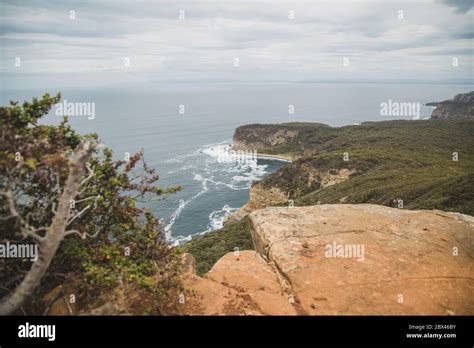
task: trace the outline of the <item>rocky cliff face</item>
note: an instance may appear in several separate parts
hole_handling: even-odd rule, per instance
[[[185,283],[191,290],[187,296],[186,308],[187,314],[230,314],[271,315],[300,314],[307,315],[358,314],[470,315],[474,315],[474,218],[466,215],[436,211],[410,211],[369,204],[355,205],[338,204],[291,208],[271,207],[250,213],[251,230],[255,251],[236,251],[222,257],[202,279],[189,270]]]
[[[474,118],[474,91],[468,93],[456,95],[452,100],[447,100],[440,103],[437,106],[433,111],[431,117],[433,119],[463,118]]]
[[[239,147],[275,155],[289,155],[294,161],[283,166],[252,187],[249,202],[235,217],[243,216],[252,210],[251,206],[283,205],[286,199],[293,199],[296,206],[321,204],[348,203],[369,203],[395,206],[395,202],[403,199],[404,209],[437,209],[474,215],[474,202],[472,195],[474,182],[472,178],[474,158],[471,154],[474,143],[474,119],[455,118],[436,122],[432,120],[416,121],[402,121],[368,122],[357,126],[331,127],[319,124],[293,123],[274,125],[249,125],[240,127],[235,131],[234,141]],[[456,102],[468,102],[470,97],[456,96]],[[454,160],[455,152],[463,160]]]
[[[261,151],[268,148],[287,143],[290,143],[298,134],[298,129],[290,129],[276,125],[247,125],[236,128],[233,139],[233,149],[238,150],[254,150]]]
[[[233,150],[253,150],[262,155],[268,154],[271,155],[277,155],[286,159],[296,159],[306,154],[305,139],[308,133],[312,133],[322,130],[330,130],[329,126],[323,124],[313,123],[307,123],[293,122],[295,123],[273,124],[253,124],[241,126],[235,130],[233,138]]]
[[[248,202],[242,207],[235,212],[226,219],[226,224],[240,220],[255,210],[267,207],[285,204],[286,205],[290,204],[290,199],[301,195],[305,193],[323,189],[327,187],[340,183],[348,179],[356,171],[345,168],[339,170],[335,169],[331,169],[327,171],[321,171],[310,166],[302,165],[298,167],[299,171],[298,175],[302,177],[305,182],[303,192],[295,192],[277,186],[267,185],[265,181],[254,183],[250,189]]]
[[[277,187],[265,188],[260,181],[251,186],[247,203],[225,219],[225,224],[235,222],[240,220],[255,210],[264,208],[268,206],[283,204],[288,202],[288,194]]]

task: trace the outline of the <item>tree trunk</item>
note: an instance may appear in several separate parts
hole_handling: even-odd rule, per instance
[[[57,211],[43,241],[39,246],[39,255],[37,260],[35,261],[23,280],[9,296],[5,300],[0,303],[0,315],[9,315],[21,306],[25,300],[33,294],[35,290],[40,284],[42,278],[45,274],[59,246],[65,235],[67,224],[71,214],[70,203],[77,195],[86,164],[91,152],[91,146],[90,142],[80,143],[76,150],[76,153],[69,166],[69,174],[63,192],[60,196]]]

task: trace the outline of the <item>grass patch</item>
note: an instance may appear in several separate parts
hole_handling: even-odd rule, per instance
[[[370,203],[395,206],[394,200],[402,199],[406,209],[437,209],[474,215],[474,156],[472,152],[474,145],[474,120],[427,120],[425,121],[405,121],[371,122],[360,125],[335,128],[311,127],[300,133],[296,141],[286,144],[286,152],[292,145],[294,154],[301,153],[301,146],[305,149],[305,156],[283,167],[263,180],[264,188],[278,187],[289,194],[298,206],[320,204],[339,203],[343,198],[345,203]],[[357,171],[348,181],[321,189],[318,183],[308,184],[308,177],[314,173],[344,168]],[[349,162],[343,160],[343,152],[349,153]],[[453,161],[453,152],[458,152],[459,160]]]
[[[196,259],[196,273],[201,276],[210,270],[215,263],[223,256],[229,252],[235,251],[236,246],[240,250],[249,250],[253,249],[248,218],[241,219],[241,221],[227,225],[221,229],[213,231],[187,243],[182,246],[183,251],[190,253]]]

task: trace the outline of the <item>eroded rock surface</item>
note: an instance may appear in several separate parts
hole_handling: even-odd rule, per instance
[[[474,247],[474,219],[469,216],[438,211],[411,211],[370,204],[352,205],[337,204],[305,207],[272,207],[255,211],[249,215],[251,224],[253,241],[256,251],[243,251],[227,254],[216,263],[210,272],[201,278],[194,275],[188,279],[187,284],[193,291],[193,297],[201,306],[190,306],[190,314],[264,314],[351,315],[390,314],[448,315],[453,314],[474,315],[474,269],[473,265]]]
[[[272,187],[268,189],[264,188],[261,182],[257,182],[251,186],[249,193],[249,197],[248,201],[244,206],[240,208],[230,215],[225,219],[225,223],[235,222],[241,220],[253,211],[258,209],[262,209],[268,206],[276,205],[288,202],[288,194],[284,192],[277,187]]]
[[[296,309],[289,300],[289,295],[281,285],[279,279],[279,273],[257,253],[251,250],[225,254],[202,279],[196,276],[188,277],[185,281],[185,285],[191,290],[186,300],[190,300],[187,306],[187,314],[222,315],[288,315],[297,314]]]

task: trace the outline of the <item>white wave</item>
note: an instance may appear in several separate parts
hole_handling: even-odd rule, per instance
[[[164,161],[164,163],[182,163],[184,159],[191,157],[195,155],[195,153],[188,153],[190,154],[180,155],[179,155],[170,159]]]
[[[257,163],[257,159],[254,155],[250,154],[247,156],[238,154],[235,161],[232,161],[233,155],[229,155],[233,145],[228,143],[222,143],[224,144],[211,145],[204,148],[200,151],[213,159],[205,165],[207,174],[220,173],[236,174],[232,176],[229,176],[230,182],[225,182],[214,179],[213,175],[203,179],[217,186],[225,186],[234,190],[242,190],[249,189],[252,183],[261,179],[267,172],[268,165]],[[231,159],[229,162],[218,162],[221,158]]]
[[[171,241],[171,245],[176,246],[178,246],[185,242],[192,240],[193,235],[188,235],[190,236],[182,236],[175,238]]]
[[[244,182],[251,183],[259,180],[259,177],[255,175],[249,175],[245,174],[247,175],[237,175],[232,177],[232,181],[233,180],[237,182]]]
[[[228,154],[231,149],[231,145],[229,144],[216,144],[214,145],[209,145],[205,147],[201,148],[200,152],[205,154],[211,157],[217,158],[221,158]]]
[[[264,164],[258,164],[256,156],[250,156],[242,161],[238,161],[220,162],[219,160],[228,155],[232,148],[232,140],[226,140],[222,142],[203,146],[191,154],[176,157],[168,162],[173,161],[180,162],[184,159],[192,160],[189,158],[195,155],[193,165],[186,163],[182,168],[175,171],[169,172],[169,174],[179,171],[183,171],[192,168],[197,171],[193,173],[193,180],[200,181],[202,186],[202,190],[187,200],[181,200],[177,208],[170,217],[168,224],[165,228],[165,234],[167,239],[178,244],[189,240],[194,236],[207,233],[208,232],[222,227],[225,216],[239,208],[232,208],[225,204],[222,209],[212,212],[209,216],[209,222],[206,231],[201,232],[188,236],[172,236],[172,228],[181,213],[188,204],[210,189],[220,189],[220,187],[226,187],[233,190],[247,190],[251,187],[252,183],[261,179],[267,172],[268,165]],[[279,160],[282,159],[266,156],[261,158]],[[202,155],[205,155],[204,160]]]
[[[238,175],[234,175],[232,178],[233,181],[240,182],[244,181],[249,182],[257,181],[261,179],[267,172],[266,170],[268,166],[266,165],[253,165],[255,166],[250,166],[242,168],[241,173]]]
[[[209,216],[209,223],[206,230],[201,232],[196,233],[186,236],[178,236],[171,239],[172,245],[174,246],[178,246],[186,242],[191,240],[196,237],[204,235],[214,230],[222,228],[225,217],[229,215],[235,211],[239,208],[233,208],[227,205],[223,205],[222,209],[213,211]]]
[[[172,158],[164,161],[164,163],[179,163],[183,162],[184,159],[187,159],[191,157],[194,157],[202,152],[202,148],[216,145],[218,144],[209,144],[211,145],[206,145],[190,153],[179,155]]]
[[[201,154],[205,151],[208,151],[214,147],[222,145],[227,143],[231,144],[231,139],[226,140],[221,142],[205,145],[194,151],[193,152],[180,155],[174,157],[170,159],[165,160],[164,163],[181,163],[186,159],[197,156],[197,155]]]
[[[179,216],[181,212],[185,207],[186,206],[185,201],[181,199],[179,202],[179,206],[178,207],[173,213],[167,226],[165,226],[164,231],[165,231],[165,235],[167,239],[171,239],[171,229],[176,220]]]
[[[212,156],[212,154],[216,153],[216,151],[223,151],[225,147],[231,146],[232,139],[228,139],[218,143],[216,143],[205,145],[201,147],[196,151],[199,153],[204,153],[209,155]]]
[[[207,232],[218,229],[222,228],[225,217],[229,215],[233,212],[239,209],[237,208],[233,208],[227,205],[224,205],[222,209],[214,211],[209,215],[209,223],[207,227]]]
[[[182,211],[188,204],[203,194],[208,191],[208,189],[206,181],[202,181],[202,190],[197,193],[189,199],[185,201],[180,199],[178,208],[174,211],[167,226],[164,227],[165,235],[166,239],[171,240],[172,238],[171,233],[172,235],[172,227]]]
[[[205,154],[213,158],[224,158],[230,154],[233,146],[232,139],[228,139],[221,142],[205,145],[196,150],[192,152],[187,154],[179,155],[175,157],[164,161],[164,163],[181,163],[185,159],[201,154]],[[284,159],[280,157],[276,156],[268,155],[258,155],[258,152],[252,153],[250,151],[248,156],[245,152],[239,153],[237,157],[246,162],[256,157],[258,159],[264,159],[287,162],[291,162],[291,160]]]
[[[214,180],[212,177],[208,178],[205,178],[198,174],[195,174],[194,178],[195,180],[199,180],[203,182],[209,182],[215,185],[216,187],[221,186],[225,186],[233,190],[243,190],[251,188],[249,187],[251,186],[247,184],[247,185],[240,186],[219,181]]]
[[[257,151],[233,151],[233,144],[228,141],[224,141],[224,142],[203,147],[200,151],[215,160],[217,160],[216,162],[223,165],[227,164],[234,165],[257,164]]]
[[[169,174],[173,174],[178,172],[185,171],[189,169],[194,168],[194,166],[192,165],[184,165],[184,166],[178,169],[166,172],[167,176]]]

